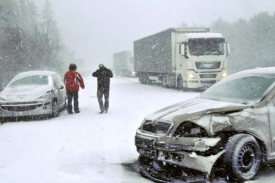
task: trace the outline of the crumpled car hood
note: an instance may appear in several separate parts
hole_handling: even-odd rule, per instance
[[[159,119],[167,121],[171,121],[175,123],[180,123],[184,121],[182,120],[187,120],[201,116],[205,114],[208,114],[218,112],[228,112],[241,110],[252,107],[249,105],[245,105],[234,103],[233,103],[218,101],[211,100],[199,98],[194,98],[196,99],[192,99],[179,103],[178,103],[162,109],[151,114],[146,117],[146,119],[150,120],[154,120]]]
[[[10,87],[5,88],[1,93],[6,97],[7,101],[18,101],[18,100],[22,101],[33,100],[35,99],[44,93],[52,89],[53,88],[49,85],[38,86],[36,85],[32,85],[28,86],[24,86]]]

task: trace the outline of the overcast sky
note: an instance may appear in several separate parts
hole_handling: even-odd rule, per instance
[[[275,11],[275,0],[65,0],[50,0],[55,17],[64,39],[65,43],[69,45],[75,52],[76,57],[92,64],[104,63],[110,67],[112,66],[112,55],[114,53],[126,50],[132,50],[133,46],[133,41],[154,33],[164,30],[170,27],[176,27],[180,25],[184,22],[190,26],[194,25],[199,26],[210,26],[212,23],[220,18],[226,21],[231,22],[241,19],[248,19],[260,12],[269,12],[272,16]],[[38,7],[42,7],[46,0],[34,0]]]

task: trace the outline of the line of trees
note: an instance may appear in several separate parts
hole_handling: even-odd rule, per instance
[[[275,66],[275,14],[271,15],[267,12],[263,12],[256,15],[252,18],[248,20],[240,19],[232,23],[229,23],[221,19],[212,23],[211,32],[219,32],[223,34],[226,39],[230,44],[231,50],[231,54],[228,58],[228,71],[231,73],[247,69],[250,69],[260,67],[270,67]]]
[[[34,3],[30,0],[0,0],[0,61],[1,65],[0,70],[1,75],[0,80],[2,86],[7,84],[10,79],[19,72],[31,70],[50,70],[58,72],[63,75],[65,67],[66,70],[67,68],[62,61],[69,57],[73,57],[73,53],[69,52],[62,42],[59,30],[53,16],[53,13],[50,2],[46,0],[43,8],[41,12],[38,12],[38,10]]]

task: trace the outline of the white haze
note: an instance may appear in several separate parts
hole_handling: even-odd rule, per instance
[[[119,0],[115,1],[109,0],[50,0],[55,17],[61,31],[61,34],[66,44],[75,50],[75,56],[80,59],[84,59],[84,61],[90,65],[96,65],[103,62],[112,68],[112,55],[114,53],[126,50],[132,50],[133,45],[133,41],[151,34],[161,31],[170,27],[176,27],[185,23],[189,26],[205,26],[209,27],[212,23],[220,18],[229,22],[233,22],[239,19],[248,19],[261,12],[266,12],[273,14],[275,10],[275,0],[229,0],[159,0]],[[45,0],[33,0],[39,8],[43,7]]]

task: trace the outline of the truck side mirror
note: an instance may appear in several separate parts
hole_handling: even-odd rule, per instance
[[[230,49],[230,45],[231,44],[227,43],[226,44],[227,51],[226,49],[227,53],[227,55],[230,55],[231,50]]]
[[[186,46],[185,43],[183,43],[179,45],[179,51],[180,55],[185,56],[183,57],[188,58],[186,50]]]
[[[185,50],[185,45],[183,44],[178,45],[180,46],[180,50],[179,48],[180,55],[184,56]]]

